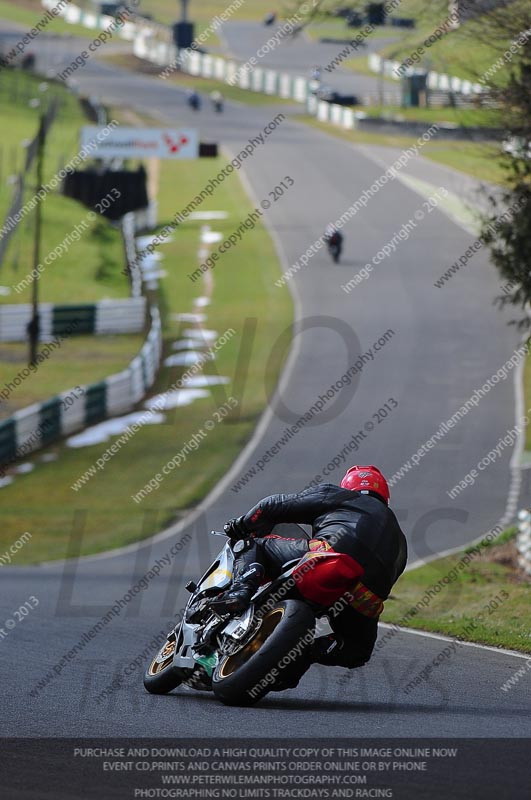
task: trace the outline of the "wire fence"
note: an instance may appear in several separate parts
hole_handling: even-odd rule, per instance
[[[38,150],[40,123],[35,136],[27,144],[24,163],[20,172],[16,174],[14,181],[14,189],[11,203],[1,227],[2,233],[0,240],[0,266],[2,265],[11,239],[23,218],[20,215],[23,204],[24,192],[28,174],[32,166]],[[43,125],[44,137],[48,133],[56,117],[59,106],[59,98],[53,98],[43,117]]]

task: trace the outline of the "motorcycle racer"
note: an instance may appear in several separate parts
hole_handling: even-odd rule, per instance
[[[336,263],[339,261],[343,247],[343,234],[336,227],[333,223],[329,223],[326,228],[323,237],[327,245],[329,251]]]
[[[405,568],[407,557],[406,539],[394,514],[388,506],[390,495],[386,480],[376,466],[356,466],[349,469],[338,486],[331,484],[322,484],[299,493],[274,495],[264,498],[244,515],[228,522],[224,530],[230,538],[235,556],[234,575],[232,586],[212,601],[212,607],[221,612],[236,613],[246,608],[265,575],[273,579],[283,571],[284,565],[309,553],[317,558],[321,552],[328,554],[313,569],[301,574],[296,587],[303,597],[324,606],[333,607],[339,598],[349,598],[330,619],[333,635],[315,639],[310,662],[305,666],[304,671],[313,663],[352,668],[362,666],[370,659],[377,636],[378,619],[393,585]],[[312,540],[292,539],[269,535],[276,523],[291,523],[312,525]],[[302,673],[296,676],[295,686]]]

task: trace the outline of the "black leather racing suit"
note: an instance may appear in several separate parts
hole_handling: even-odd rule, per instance
[[[387,598],[393,585],[404,569],[407,561],[407,546],[405,537],[394,514],[384,502],[376,497],[341,488],[332,484],[322,484],[297,494],[278,494],[264,498],[240,519],[243,527],[250,533],[259,534],[249,542],[244,551],[236,555],[234,578],[236,583],[254,561],[262,565],[270,578],[280,574],[284,564],[308,551],[308,541],[271,538],[264,538],[276,524],[289,522],[312,525],[313,538],[326,541],[339,553],[346,553],[357,561],[364,570],[361,580],[366,587],[383,600]],[[376,640],[378,618],[366,616],[348,606],[330,621],[333,629],[343,643],[343,647],[327,663],[350,667],[360,666],[369,660]]]

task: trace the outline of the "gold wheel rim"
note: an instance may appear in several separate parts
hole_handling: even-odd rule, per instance
[[[172,662],[175,651],[176,641],[168,641],[165,645],[153,660],[148,671],[150,675],[156,675],[163,671]]]
[[[241,649],[233,655],[227,656],[220,666],[219,673],[219,678],[225,678],[232,674],[245,663],[260,649],[276,628],[285,614],[285,608],[277,608],[265,615],[259,628],[255,636]]]

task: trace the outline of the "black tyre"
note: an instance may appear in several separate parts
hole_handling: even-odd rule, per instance
[[[315,623],[315,616],[311,609],[302,601],[292,599],[279,602],[264,615],[262,622],[254,637],[239,651],[231,656],[223,656],[214,670],[212,686],[215,696],[226,705],[250,706],[262,699],[273,687],[274,683],[281,682],[287,675],[288,669],[293,670],[296,662],[306,657],[307,651],[312,646]],[[286,659],[295,647],[296,656],[286,663]]]
[[[186,677],[185,672],[173,666],[173,658],[175,653],[176,639],[172,639],[167,641],[152,660],[144,675],[144,686],[147,691],[152,694],[165,694],[170,692],[179,686]]]

